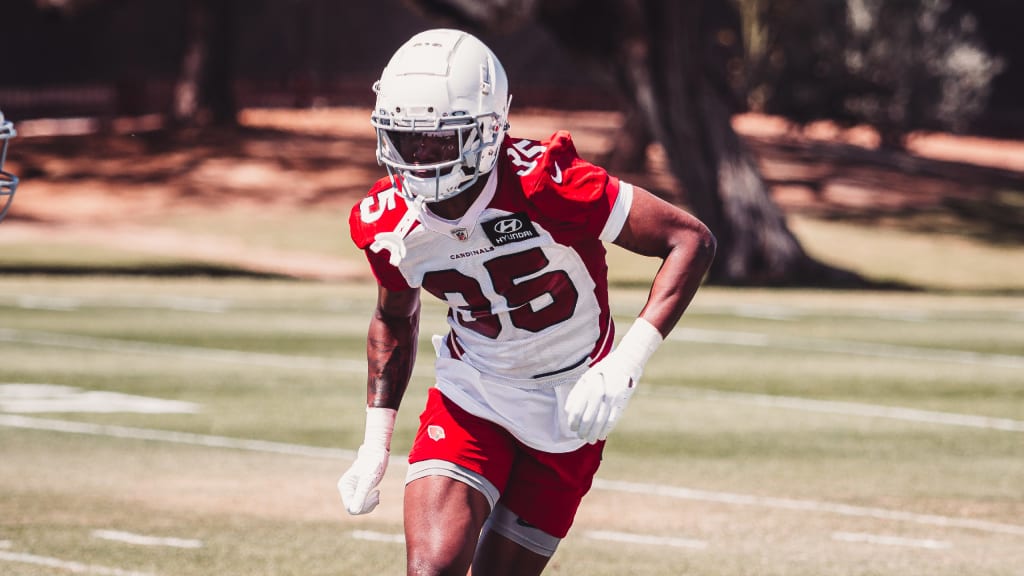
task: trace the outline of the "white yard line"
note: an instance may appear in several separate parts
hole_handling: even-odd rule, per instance
[[[646,483],[594,479],[593,488],[602,490],[659,496],[667,498],[766,508],[819,513],[828,513],[854,517],[867,517],[881,520],[907,522],[938,527],[971,529],[986,532],[1024,536],[1024,525],[1009,524],[968,518],[958,518],[936,515],[915,513],[899,510],[858,506],[831,502],[794,499],[702,490]]]
[[[630,533],[613,531],[586,531],[583,535],[588,538],[599,540],[636,544],[662,546],[681,548],[700,549],[704,549],[708,547],[708,542],[700,540]]]
[[[195,414],[200,412],[200,405],[191,402],[172,400],[125,394],[115,392],[86,390],[71,386],[47,384],[17,383],[0,383],[0,413],[113,413],[117,412],[155,414]]]
[[[13,299],[16,307],[32,310],[36,309],[56,311],[77,311],[85,308],[158,309],[165,309],[177,311],[221,314],[232,308],[231,301],[220,299],[169,296],[149,298],[143,298],[127,296],[117,299],[92,299],[76,297],[55,296],[16,295]]]
[[[1017,322],[1024,321],[1024,309],[1003,309],[997,314],[989,310],[953,310],[889,308],[885,307],[857,309],[823,308],[764,303],[725,305],[704,304],[696,303],[687,314],[711,315],[784,321],[808,318],[850,318],[917,323],[931,321],[984,321]],[[236,309],[245,309],[253,305],[245,301],[229,297],[193,297],[169,295],[148,295],[124,293],[105,296],[61,296],[0,293],[0,304],[27,309],[42,309],[60,311],[71,311],[92,308],[149,308],[196,312],[221,313]],[[328,304],[330,310],[352,310],[347,303],[341,306]]]
[[[672,537],[599,530],[583,532],[583,536],[591,539],[624,543],[696,549],[705,549],[709,545],[705,541]],[[361,540],[388,543],[405,543],[404,534],[395,534],[364,530],[356,530],[351,533],[352,538]]]
[[[856,506],[830,502],[781,498],[693,489],[665,485],[598,479],[592,484],[595,489],[626,493],[651,495],[668,498],[819,513],[828,513],[856,517],[869,517],[882,520],[908,522],[940,527],[971,529],[986,532],[1024,536],[1024,525],[1008,524],[975,519],[913,513],[907,511]],[[354,450],[334,449],[283,443],[176,432],[85,423],[0,414],[0,426],[142,440],[160,441],[209,447],[330,459],[353,460],[356,454]],[[391,454],[390,465],[401,466],[406,464],[406,455]]]
[[[351,536],[356,539],[369,541],[389,543],[404,543],[405,539],[403,534],[395,534],[364,530],[355,530],[351,532]]]
[[[829,414],[890,419],[924,423],[1014,432],[1024,432],[1024,421],[1004,418],[998,418],[966,414],[933,411],[860,403],[818,400],[798,397],[781,396],[691,388],[673,388],[661,386],[647,386],[639,388],[641,393],[658,397],[697,398],[731,402],[741,404],[773,408],[781,408]]]
[[[809,338],[770,335],[763,333],[682,328],[677,328],[668,336],[669,340],[765,348],[774,348],[887,358],[901,360],[937,362],[1024,369],[1024,356],[1005,354],[989,354],[970,351],[895,345],[837,339]],[[82,336],[60,333],[0,328],[0,342],[24,343],[46,346],[115,352],[140,353],[167,356],[198,358],[216,361],[286,368],[319,368],[346,371],[365,371],[365,361],[237,351],[109,338]]]
[[[93,574],[100,576],[153,576],[152,573],[126,570],[102,566],[92,565],[50,557],[40,556],[32,554],[0,551],[0,561],[28,564],[47,567],[74,573]]]
[[[894,536],[864,533],[838,532],[833,532],[831,536],[833,540],[842,542],[876,544],[881,545],[918,548],[937,550],[951,548],[952,544],[948,541],[928,539],[914,539]]]
[[[353,372],[366,372],[366,361],[267,353],[238,351],[191,346],[153,343],[149,342],[97,337],[84,336],[38,331],[14,330],[0,328],[0,342],[23,343],[45,346],[120,353],[126,353],[195,358],[218,362],[291,369],[320,369]]]
[[[1005,354],[991,354],[952,349],[929,348],[837,339],[811,338],[773,335],[762,333],[699,329],[678,327],[668,336],[668,340],[765,348],[774,348],[887,358],[891,359],[978,365],[1019,369],[1024,369],[1024,356]]]
[[[166,547],[188,549],[196,549],[204,547],[202,540],[170,537],[159,537],[143,535],[129,532],[102,529],[92,530],[91,535],[95,538],[106,540],[141,546]]]
[[[1024,309],[999,310],[998,313],[986,309],[968,310],[908,309],[900,307],[852,309],[794,306],[782,304],[766,304],[707,305],[698,303],[689,309],[688,315],[692,313],[708,315],[731,316],[747,318],[786,321],[811,318],[847,318],[916,323],[931,321],[983,321],[996,320],[1000,322],[1018,322],[1024,320]]]
[[[0,414],[0,426],[26,429],[52,431],[84,435],[102,436],[136,440],[156,441],[214,448],[223,448],[256,452],[329,459],[353,460],[356,454],[354,450],[327,448],[259,440],[254,440],[162,430],[110,425],[104,425],[70,421]]]

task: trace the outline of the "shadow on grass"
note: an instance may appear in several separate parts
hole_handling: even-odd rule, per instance
[[[76,277],[81,276],[110,276],[168,278],[201,277],[220,279],[236,278],[274,280],[298,280],[294,277],[284,274],[263,272],[223,265],[200,263],[190,264],[146,265],[74,265],[66,264],[44,265],[0,265],[0,275],[39,275]]]
[[[904,152],[875,150],[842,143],[824,142],[783,141],[777,138],[750,138],[752,147],[761,159],[767,183],[774,188],[785,187],[804,191],[806,200],[786,209],[819,218],[867,226],[883,226],[912,232],[954,234],[996,245],[1020,245],[1024,240],[1024,172],[974,164],[921,157]]]

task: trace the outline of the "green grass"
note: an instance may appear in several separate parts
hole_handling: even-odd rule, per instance
[[[552,561],[549,574],[868,575],[1013,575],[1024,562],[1024,431],[1023,368],[1022,298],[953,294],[705,289],[699,294],[676,335],[657,352],[624,419],[608,443],[598,484],[584,502],[575,527]],[[0,278],[0,383],[53,384],[192,402],[202,407],[197,414],[45,413],[19,416],[352,450],[359,444],[363,424],[365,331],[374,296],[371,284],[281,281],[24,276]],[[59,574],[67,570],[30,564],[25,555],[158,575],[258,574],[283,575],[402,573],[402,544],[357,539],[357,530],[399,535],[403,465],[389,468],[381,508],[367,517],[351,518],[340,507],[333,483],[349,463],[344,457],[320,458],[3,426],[0,433],[0,572],[19,576]],[[407,452],[431,376],[429,334],[445,330],[441,306],[425,302],[420,361],[399,418],[393,451]],[[886,417],[876,411],[888,407],[1016,422],[1017,431]],[[202,540],[199,550],[136,546],[95,538],[98,529]],[[642,306],[645,290],[616,288],[612,307],[622,325]],[[699,541],[698,548],[601,540],[601,531]],[[938,549],[846,541],[842,535],[899,537],[908,542],[938,542]],[[683,497],[658,496],[654,485],[694,491]],[[640,483],[640,493],[623,492],[604,482]],[[880,345],[881,356],[860,352],[849,343]],[[727,339],[716,343],[700,340],[709,335]]]

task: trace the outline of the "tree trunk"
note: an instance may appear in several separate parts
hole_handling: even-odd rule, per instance
[[[642,112],[634,107],[623,111],[623,123],[621,129],[612,141],[611,147],[598,162],[611,173],[632,172],[643,172],[647,167],[647,154],[649,146],[654,140],[648,127],[648,123]]]
[[[571,31],[576,24],[572,11],[541,11],[539,19],[579,57],[592,59],[591,65],[613,66],[619,90],[628,104],[623,108],[636,110],[647,131],[664,149],[672,172],[683,188],[672,201],[686,205],[711,228],[718,240],[718,254],[709,274],[710,282],[735,285],[861,285],[865,282],[855,274],[831,267],[809,257],[788,227],[781,209],[774,203],[756,161],[731,125],[736,99],[727,85],[721,63],[709,61],[716,28],[710,24],[701,0],[606,0],[601,7],[612,15],[615,30],[603,29],[603,44],[595,44],[595,36]],[[635,129],[623,131],[632,138],[643,131]],[[632,141],[619,153],[636,148]]]
[[[237,125],[238,105],[235,93],[235,81],[236,77],[234,51],[237,44],[237,24],[239,19],[236,8],[237,4],[236,0],[219,0],[212,3],[214,12],[209,32],[213,35],[209,40],[210,50],[205,85],[207,89],[207,102],[210,110],[212,124],[220,126],[232,126]]]
[[[193,125],[198,122],[203,74],[209,55],[209,44],[210,12],[207,3],[203,0],[187,0],[185,4],[185,41],[179,74],[175,84],[170,116],[171,124],[176,127]]]
[[[234,93],[233,51],[235,44],[235,27],[234,2],[230,0],[221,0],[211,3],[204,0],[187,0],[185,4],[185,42],[179,74],[175,85],[170,115],[172,127],[195,126],[201,122],[201,112],[208,109],[211,122],[216,125],[234,125],[237,120],[237,104]]]

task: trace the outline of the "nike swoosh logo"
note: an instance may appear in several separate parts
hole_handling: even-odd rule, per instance
[[[554,162],[555,174],[550,178],[556,183],[561,185],[563,178],[562,172],[558,164]]]
[[[517,516],[516,519],[516,523],[520,526],[528,528],[535,528],[537,527],[523,520]]]

